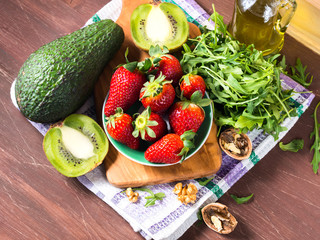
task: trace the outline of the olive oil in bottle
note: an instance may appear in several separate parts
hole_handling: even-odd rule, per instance
[[[288,22],[282,27],[282,20],[288,20],[287,16],[281,14],[280,9],[285,5],[282,3],[288,1],[274,0],[235,0],[235,5],[233,17],[228,30],[237,40],[248,45],[253,43],[258,50],[264,51],[264,55],[267,55],[279,52],[282,49],[284,41],[284,35]],[[289,20],[290,22],[291,16]]]

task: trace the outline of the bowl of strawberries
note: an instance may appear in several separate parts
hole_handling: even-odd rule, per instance
[[[104,102],[102,116],[103,126],[110,142],[118,151],[129,159],[143,165],[154,166],[167,166],[179,163],[191,157],[202,147],[209,135],[213,121],[213,104],[205,91],[206,86],[202,76],[192,73],[184,74],[177,58],[161,50],[161,54],[153,49],[151,57],[142,62],[128,63],[117,68],[112,76],[109,91]]]

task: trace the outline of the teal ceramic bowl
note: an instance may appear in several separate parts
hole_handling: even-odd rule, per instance
[[[152,144],[141,140],[141,142],[139,150],[134,150],[119,142],[114,139],[108,134],[106,126],[107,119],[104,113],[104,108],[108,95],[107,96],[103,105],[102,113],[102,117],[103,127],[106,133],[108,138],[111,143],[118,151],[129,159],[137,163],[149,166],[160,167],[168,166],[180,163],[179,162],[171,164],[156,163],[152,163],[146,160],[144,156],[145,150]],[[203,145],[207,139],[211,130],[212,125],[213,121],[213,107],[211,103],[209,106],[203,108],[205,112],[205,119],[201,126],[197,132],[197,134],[194,139],[195,148],[191,149],[190,150],[187,155],[185,161],[196,153]],[[136,102],[126,113],[132,116],[135,112],[142,112],[144,108],[140,102]],[[169,131],[170,133],[170,127],[167,118],[166,120]],[[208,98],[207,92],[205,97]]]

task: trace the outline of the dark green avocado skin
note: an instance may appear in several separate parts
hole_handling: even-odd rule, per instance
[[[107,63],[114,55],[118,51],[124,40],[124,33],[121,27],[109,19],[97,22],[55,40],[41,47],[29,56],[19,71],[16,81],[15,89],[16,99],[20,110],[25,117],[35,122],[50,123],[55,122],[66,117],[78,109],[88,98],[92,93],[95,84]]]

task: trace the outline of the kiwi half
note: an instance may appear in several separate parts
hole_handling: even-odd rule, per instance
[[[46,134],[43,141],[43,149],[48,159],[55,168],[62,174],[69,177],[75,177],[80,176],[90,171],[102,163],[109,149],[109,143],[105,133],[99,125],[91,118],[85,115],[79,114],[72,114],[63,121],[53,125]]]
[[[130,19],[130,23],[131,35],[136,46],[144,50],[148,51],[151,45],[158,45],[162,47],[165,46],[172,52],[180,48],[186,41],[189,35],[189,26],[186,15],[180,7],[172,3],[162,2],[164,3],[152,4],[140,4],[133,12]]]

